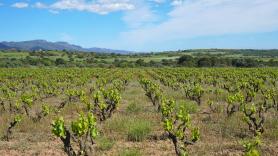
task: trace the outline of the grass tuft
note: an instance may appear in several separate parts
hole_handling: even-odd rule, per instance
[[[137,149],[126,149],[122,151],[119,153],[119,156],[141,156],[142,155],[140,151]]]
[[[140,112],[142,108],[139,106],[134,102],[130,103],[127,107],[126,111],[130,114],[134,114]]]
[[[129,125],[128,134],[128,141],[133,141],[138,142],[142,141],[148,136],[151,131],[151,126],[150,122],[143,120],[136,120]]]
[[[97,148],[100,150],[105,151],[109,150],[113,147],[114,143],[114,141],[106,137],[101,136],[103,137],[98,137],[96,140],[97,144]]]

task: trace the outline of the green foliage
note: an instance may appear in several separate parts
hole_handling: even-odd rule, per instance
[[[179,120],[184,123],[188,125],[189,127],[190,125],[191,117],[188,111],[184,106],[180,106],[180,107],[176,115],[176,119]]]
[[[57,118],[52,124],[52,133],[58,137],[60,137],[65,138],[66,136],[64,121],[65,120],[61,117],[59,118]]]
[[[229,95],[227,99],[227,101],[229,104],[238,103],[242,104],[244,101],[244,97],[241,92],[239,92],[233,95]]]
[[[194,142],[198,141],[200,138],[200,132],[199,128],[193,128],[192,132],[192,136],[191,140]]]
[[[244,95],[240,92],[236,93],[232,95],[229,95],[226,100],[228,104],[226,110],[226,111],[228,115],[229,116],[230,116],[241,109],[243,105],[244,101]]]
[[[250,140],[244,141],[242,141],[242,144],[245,149],[245,153],[244,156],[260,156],[260,152],[258,151],[258,147],[261,143],[261,141],[259,137],[259,136],[256,137]]]
[[[33,99],[32,95],[23,94],[21,97],[22,102],[26,104],[30,107],[31,107],[33,103]]]
[[[100,121],[104,121],[108,118],[111,117],[113,112],[115,112],[118,107],[121,97],[119,91],[116,89],[109,89],[105,90],[101,87],[99,91],[96,91],[93,95],[94,102],[93,111],[97,113],[95,114],[99,117]]]
[[[240,49],[236,50],[216,49],[204,49],[200,50],[190,50],[155,53],[133,54],[123,54],[97,53],[77,52],[55,51],[46,51],[22,52],[12,51],[0,52],[0,67],[19,67],[38,66],[53,67],[57,66],[68,67],[111,67],[109,66],[118,67],[157,67],[166,66],[203,67],[225,67],[229,66],[238,67],[248,67],[271,66],[278,66],[278,62],[275,56],[277,57],[277,50],[244,50]]]
[[[163,126],[165,131],[168,133],[168,136],[172,141],[175,147],[176,155],[187,155],[186,146],[193,144],[200,139],[200,133],[199,128],[192,127],[191,122],[191,116],[186,106],[187,105],[179,105],[177,108],[176,101],[167,99],[163,95],[159,88],[159,85],[155,84],[149,80],[142,78],[141,77],[140,82],[143,88],[146,92],[146,94],[149,98],[153,102],[154,106],[158,105],[158,111],[160,111],[162,115]],[[201,86],[198,84],[189,89],[189,90],[194,92],[186,92],[189,97],[196,98],[196,99],[200,105],[200,99],[204,92]],[[188,135],[191,135],[191,139],[188,140]]]
[[[16,115],[14,118],[14,122],[17,123],[18,123],[23,119],[22,115]]]
[[[93,139],[94,138],[98,135],[98,132],[96,126],[96,118],[90,113],[88,113],[87,116],[84,116],[84,114],[80,114],[78,119],[77,120],[72,122],[71,127],[72,130],[75,135],[80,137],[86,134],[87,134],[88,131],[90,135]]]
[[[198,112],[199,108],[194,102],[186,101],[182,101],[177,105],[180,105],[184,107],[184,109],[185,109],[189,112],[187,113],[191,113],[190,114]]]
[[[111,114],[115,112],[119,106],[122,93],[128,83],[129,77],[134,76],[133,81],[140,79],[140,83],[146,95],[153,104],[157,113],[150,111],[143,113],[151,117],[161,115],[159,122],[164,129],[175,146],[178,155],[187,155],[189,151],[196,151],[188,149],[201,138],[205,139],[208,137],[201,137],[200,130],[197,125],[205,128],[202,132],[209,130],[207,134],[214,132],[225,138],[224,132],[231,138],[239,138],[250,137],[250,131],[255,137],[260,134],[270,140],[275,140],[277,134],[275,118],[277,113],[277,76],[277,69],[273,68],[236,69],[224,68],[205,68],[201,69],[189,68],[160,68],[130,69],[65,68],[61,69],[41,68],[23,68],[19,69],[0,69],[0,104],[3,121],[7,121],[9,127],[7,131],[11,131],[25,116],[25,110],[30,120],[49,115],[53,107],[57,113],[62,112],[69,120],[68,112],[74,113],[83,111],[77,119],[64,122],[63,118],[56,119],[52,124],[52,132],[65,144],[71,142],[75,150],[80,147],[81,154],[86,153],[83,147],[87,145],[88,149],[94,142],[98,133],[96,122],[101,121],[104,136],[113,130],[113,138],[115,133],[124,136],[131,141],[142,141],[148,137],[153,125],[146,123],[146,117],[136,113],[136,118],[132,117],[132,113],[140,112],[142,106],[138,101],[128,102],[132,97],[125,96],[124,104],[129,104],[126,110],[121,109],[117,115],[111,118]],[[244,146],[246,150],[246,155],[256,155],[261,152],[257,142],[248,141]],[[227,107],[227,112],[235,115],[227,119],[221,111],[207,112],[208,106],[214,110]],[[102,149],[110,149],[113,143],[103,139]],[[19,130],[25,132],[30,126],[27,119]],[[207,105],[199,106],[194,101],[201,100],[207,101]],[[182,91],[186,92],[187,100],[180,94]],[[63,111],[65,104],[70,104],[67,110]],[[52,101],[51,105],[44,104],[44,101]],[[137,85],[134,81],[128,89]],[[132,94],[142,90],[138,89],[132,92],[127,92]],[[202,121],[197,122],[195,116]],[[245,127],[249,126],[249,132]],[[126,111],[130,114],[121,113]],[[30,112],[30,117],[27,113]]]
[[[15,107],[16,109],[20,109],[21,105],[20,101],[17,100],[15,103]]]
[[[42,107],[42,111],[45,116],[49,114],[50,114],[50,108],[47,104],[43,104]]]
[[[82,155],[88,155],[89,149],[90,144],[94,145],[94,139],[97,137],[98,133],[96,126],[96,120],[93,114],[89,113],[85,116],[82,112],[80,115],[79,113],[79,118],[72,122],[71,125],[71,131],[67,128],[65,126],[63,118],[61,117],[55,120],[52,124],[52,133],[58,137],[60,138],[64,145],[64,150],[69,156]],[[77,143],[79,147],[77,151],[74,150],[72,145],[71,138],[73,142]]]
[[[120,101],[121,97],[119,92],[116,88],[115,90],[113,89],[108,89],[110,90],[105,91],[107,90],[103,91],[104,98],[107,100],[108,100],[108,104],[112,104],[116,106],[117,107]]]
[[[199,84],[186,84],[185,86],[184,84],[184,89],[186,97],[197,102],[199,106],[201,103],[201,97],[204,95],[205,91],[201,85]]]
[[[62,65],[66,64],[66,61],[62,58],[57,58],[55,61],[55,63],[58,67],[58,65]]]

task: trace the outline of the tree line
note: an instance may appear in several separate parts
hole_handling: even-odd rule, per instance
[[[36,58],[28,56],[24,58],[0,58],[0,67],[29,67],[33,66],[44,67],[127,67],[131,68],[136,67],[267,67],[278,67],[278,61],[272,59],[265,61],[249,58],[233,58],[201,57],[193,57],[188,55],[184,55],[176,59],[163,59],[160,61],[153,61],[155,60],[146,61],[140,58],[134,61],[130,61],[125,59],[115,59],[111,63],[104,59],[99,59],[89,58],[81,60],[76,60],[73,58],[67,60],[61,57],[55,59],[45,58]]]
[[[21,52],[15,51],[16,55],[9,55],[10,51],[0,51],[0,67],[33,67],[31,66],[40,67],[131,67],[129,68],[138,67],[278,67],[278,50],[228,50],[208,49],[206,50],[191,50],[171,52],[151,53],[118,54],[110,53],[99,53],[56,51]],[[22,53],[26,53],[23,57]]]

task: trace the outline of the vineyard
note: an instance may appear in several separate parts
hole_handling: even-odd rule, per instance
[[[183,156],[192,155],[238,155],[253,156],[266,155],[273,156],[278,154],[278,69],[274,68],[169,68],[110,68],[19,68],[9,69],[3,67],[0,71],[0,155],[66,155],[70,156],[89,155],[137,156],[146,155],[166,156],[171,155]]]

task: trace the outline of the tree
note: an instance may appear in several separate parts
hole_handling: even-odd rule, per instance
[[[138,61],[137,59],[135,63],[139,66],[145,66],[146,63],[145,63],[143,59],[138,59]]]
[[[204,57],[205,58],[200,58],[198,61],[198,67],[211,67],[212,66],[212,62],[210,58]]]
[[[178,60],[178,64],[180,65],[193,67],[194,65],[195,67],[195,61],[193,57],[189,55],[185,55],[181,56]]]
[[[62,58],[58,58],[55,60],[55,64],[58,65],[62,65],[66,64],[66,61]]]

